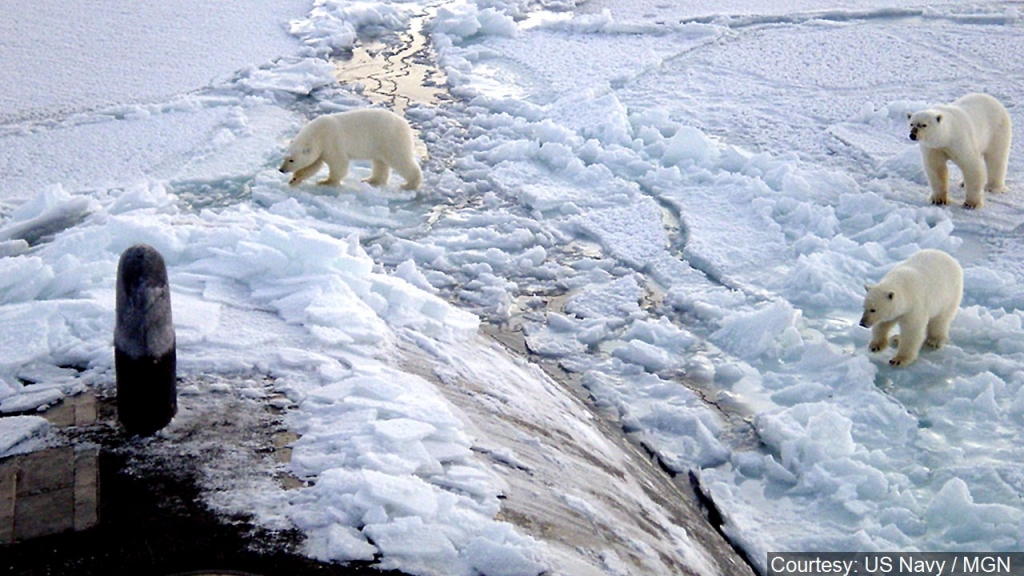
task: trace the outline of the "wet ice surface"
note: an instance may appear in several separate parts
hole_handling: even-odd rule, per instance
[[[297,7],[288,24],[296,45],[213,83],[145,104],[132,100],[38,123],[11,119],[0,134],[5,174],[0,191],[0,411],[16,414],[110,382],[113,266],[121,249],[142,240],[163,251],[172,277],[181,369],[190,374],[241,373],[256,381],[270,376],[296,440],[289,470],[310,485],[286,495],[275,479],[252,484],[243,473],[230,500],[211,488],[207,500],[223,513],[242,511],[269,528],[296,526],[305,534],[307,554],[332,561],[379,557],[383,565],[416,574],[560,572],[592,574],[714,573],[715,544],[680,528],[682,510],[661,490],[637,489],[629,447],[602,439],[605,430],[535,363],[567,372],[627,434],[683,479],[691,474],[724,517],[726,534],[759,566],[768,550],[1021,550],[1024,519],[1020,426],[1024,409],[1020,235],[1020,59],[1019,8],[1001,2],[940,5],[862,3],[823,11],[803,2],[696,4],[596,1],[550,15],[529,14],[519,3],[339,4]],[[337,86],[335,64],[373,39],[402,36],[428,7],[425,27],[454,101],[406,109],[429,152],[420,194],[365,187],[368,166],[357,166],[341,191],[305,186],[290,190],[275,169],[282,148],[309,116],[367,105],[370,94]],[[993,93],[1007,105],[1017,125],[1007,195],[993,195],[980,211],[930,207],[917,149],[905,138],[905,113],[976,90]],[[857,327],[863,287],[921,247],[947,250],[964,264],[966,291],[950,344],[900,371],[887,367],[889,353],[869,354],[867,331]],[[570,455],[602,452],[596,466],[623,481],[559,485],[536,496],[546,507],[529,506],[536,478],[567,473],[537,463],[563,461],[555,450],[567,436]],[[477,339],[477,317],[512,339],[523,338],[535,364],[525,364]],[[45,431],[22,419],[0,434],[9,445],[37,442]],[[640,525],[628,509],[652,511],[653,525]],[[575,541],[581,526],[595,526],[596,540]]]
[[[382,104],[402,115],[410,105],[437,105],[440,98],[447,97],[447,92],[444,88],[446,81],[443,72],[435,66],[429,39],[424,32],[425,23],[436,17],[436,7],[428,7],[410,16],[407,29],[395,39],[386,38],[382,41],[371,41],[367,38],[352,47],[351,53],[337,59],[337,77],[342,86],[358,93],[374,104]]]

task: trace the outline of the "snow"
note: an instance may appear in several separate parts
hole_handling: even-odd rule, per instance
[[[129,10],[102,0],[83,2],[56,1],[43,6],[13,12],[1,27],[5,42],[0,64],[7,74],[4,93],[0,98],[0,121],[9,129],[12,122],[31,125],[27,120],[44,120],[103,107],[156,102],[202,87],[211,82],[223,82],[244,67],[294,51],[294,41],[286,31],[286,18],[305,9],[308,2],[295,0],[251,6],[225,1],[215,3],[193,2],[172,6],[160,4]],[[228,29],[261,37],[261,42],[237,42]]]
[[[45,438],[52,428],[45,418],[38,416],[13,416],[0,419],[0,458],[24,452],[30,452],[45,446]]]
[[[533,486],[513,476],[528,467],[538,477],[559,458],[527,453],[543,441],[482,429],[464,403],[480,402],[479,413],[539,418],[541,429],[561,430],[617,470],[617,457],[543,372],[523,368],[477,336],[481,324],[520,330],[533,359],[567,370],[620,427],[674,472],[693,475],[724,517],[723,531],[762,570],[768,550],[1024,550],[1024,437],[1023,254],[1017,232],[1023,223],[1019,65],[1023,39],[1016,7],[1000,2],[930,5],[916,1],[839,3],[824,11],[814,2],[624,2],[548,3],[551,13],[511,1],[416,3],[319,1],[121,10],[98,0],[85,7],[60,4],[18,9],[0,25],[5,41],[0,157],[0,413],[0,455],[44,433],[32,411],[84,390],[111,386],[114,279],[119,253],[138,242],[154,246],[168,262],[180,372],[268,378],[295,440],[289,471],[309,484],[293,492],[264,485],[224,500],[268,525],[294,525],[306,534],[305,552],[324,561],[368,560],[412,574],[675,573],[656,559],[677,555],[696,574],[720,573],[705,546],[659,510],[656,523],[668,542],[619,528],[648,555],[623,547],[601,549],[505,520],[506,506],[543,513],[516,499]],[[365,186],[369,166],[358,163],[340,190],[288,186],[275,167],[287,142],[311,116],[368,105],[363,96],[336,85],[332,58],[369,38],[403,35],[421,18],[452,97],[439,105],[413,104],[406,113],[428,149],[420,194]],[[970,92],[987,91],[1004,101],[1017,125],[1008,178],[1011,193],[990,196],[984,210],[929,206],[918,151],[906,137],[905,113]],[[922,247],[957,256],[965,270],[965,295],[947,346],[900,370],[867,351],[868,331],[857,326],[864,286]],[[594,523],[625,517],[589,488],[559,485],[549,507]],[[657,510],[638,487],[622,479],[619,494],[638,509]],[[262,402],[264,390],[245,386],[236,394]],[[416,348],[429,368],[411,368],[408,349]]]

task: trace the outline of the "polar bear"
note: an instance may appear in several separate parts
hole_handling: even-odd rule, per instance
[[[392,168],[406,180],[403,189],[414,190],[421,186],[422,174],[415,158],[413,131],[404,118],[390,111],[377,108],[368,108],[317,117],[303,127],[290,145],[279,172],[293,174],[289,184],[295,186],[312,176],[326,163],[329,169],[328,177],[317,183],[321,185],[338,185],[347,176],[350,160],[372,160],[372,175],[365,181],[374,186],[386,186]]]
[[[985,94],[971,93],[947,105],[940,105],[908,115],[911,140],[919,142],[925,171],[932,191],[931,202],[938,205],[949,204],[947,161],[952,160],[962,171],[966,196],[964,207],[969,209],[980,208],[984,205],[984,190],[995,192],[1006,192],[1005,180],[1012,135],[1011,119],[1005,107],[993,97]]]
[[[907,366],[915,361],[922,345],[927,344],[933,348],[939,348],[947,342],[949,326],[959,308],[963,290],[963,274],[961,266],[953,257],[939,250],[925,249],[916,253],[886,274],[877,285],[865,285],[867,292],[864,302],[864,312],[859,325],[873,330],[869,348],[873,353],[882,350],[888,346],[889,331],[895,323],[899,325],[898,351],[889,363],[894,366]]]

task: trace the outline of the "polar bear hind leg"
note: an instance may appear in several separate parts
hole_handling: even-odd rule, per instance
[[[940,348],[949,342],[949,328],[957,310],[955,307],[951,312],[946,312],[935,317],[930,320],[927,327],[927,337],[924,343],[932,348],[936,349]]]
[[[964,208],[971,209],[983,208],[984,204],[984,196],[986,177],[986,169],[984,164],[980,158],[967,158],[958,163],[964,178],[965,197]]]
[[[379,159],[372,159],[372,172],[370,178],[366,179],[365,182],[373,186],[384,186],[388,183],[390,175],[390,168],[387,163]]]
[[[1011,133],[1008,131],[1002,141],[995,145],[993,150],[991,150],[984,155],[984,159],[987,171],[987,177],[986,190],[996,193],[1006,192],[1005,177],[1007,170],[1011,140]]]
[[[418,189],[422,182],[422,174],[421,170],[410,153],[409,157],[396,158],[391,167],[405,179],[405,183],[401,188],[404,190],[414,190]]]

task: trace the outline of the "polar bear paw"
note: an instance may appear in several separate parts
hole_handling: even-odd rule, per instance
[[[912,357],[899,355],[897,355],[890,359],[889,364],[894,367],[904,367],[908,366],[913,363],[916,359],[916,357]]]
[[[872,352],[878,352],[883,350],[888,346],[888,342],[884,340],[880,341],[871,341],[869,344],[869,350]]]

